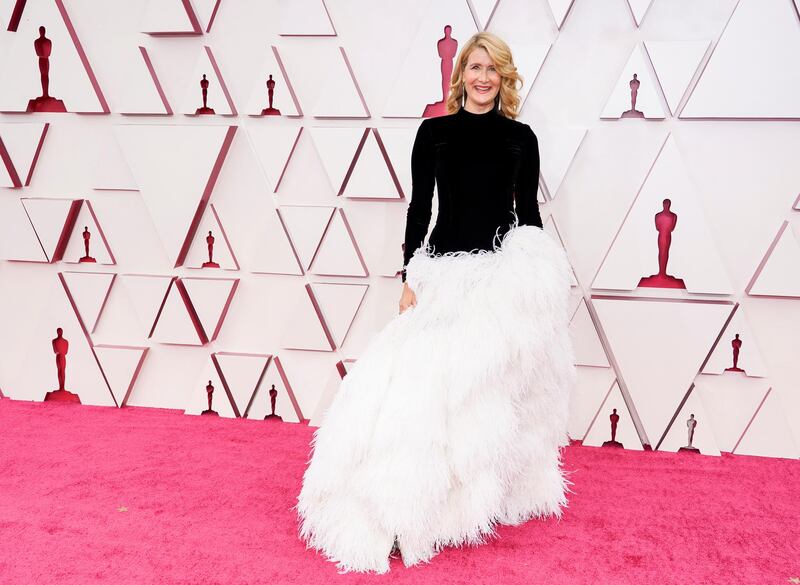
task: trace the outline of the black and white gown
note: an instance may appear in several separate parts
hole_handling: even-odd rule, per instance
[[[562,466],[562,448],[568,444],[567,423],[570,392],[575,380],[574,354],[567,327],[571,268],[563,248],[543,230],[536,197],[539,169],[538,144],[530,127],[497,113],[473,114],[462,109],[455,114],[426,120],[420,125],[412,154],[413,191],[407,219],[404,278],[416,295],[417,305],[396,316],[376,334],[343,380],[312,441],[313,451],[296,505],[302,538],[345,571],[388,572],[390,554],[396,542],[406,566],[429,560],[444,547],[483,543],[499,524],[516,525],[534,517],[562,516],[570,483]],[[437,185],[439,205],[436,225],[426,245],[422,245],[430,219],[434,180]]]

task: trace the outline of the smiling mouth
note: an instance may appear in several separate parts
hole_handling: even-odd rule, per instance
[[[486,93],[490,91],[491,91],[491,87],[487,86],[474,86],[474,88],[477,92],[482,93]]]

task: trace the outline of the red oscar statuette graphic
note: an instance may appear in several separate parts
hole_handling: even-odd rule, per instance
[[[612,413],[609,417],[611,425],[611,440],[604,442],[602,446],[605,447],[623,448],[623,444],[616,441],[616,435],[617,427],[620,417],[617,413],[617,409],[615,407]]]
[[[672,232],[675,229],[677,221],[677,215],[669,209],[671,204],[670,199],[663,199],[663,209],[655,215],[655,226],[658,233],[658,259],[659,273],[647,277],[643,277],[638,284],[639,287],[668,288],[682,289],[686,288],[683,280],[666,273],[669,256],[669,249],[671,244]]]
[[[209,260],[201,265],[204,268],[220,268],[219,264],[213,261],[213,250],[215,239],[210,230],[206,239],[208,250]]]
[[[632,78],[629,83],[631,94],[631,109],[622,113],[621,118],[644,118],[643,112],[635,109],[638,91],[641,82],[639,81],[636,73],[634,73]]]
[[[214,109],[207,106],[207,101],[209,82],[206,77],[206,74],[203,74],[200,84],[202,93],[203,106],[195,111],[196,115],[215,114]]]
[[[261,111],[261,115],[281,115],[280,111],[273,107],[273,101],[274,89],[276,82],[272,79],[272,75],[270,73],[269,78],[266,82],[268,93],[268,107]]]
[[[38,60],[42,90],[42,96],[29,100],[26,112],[67,112],[66,108],[62,100],[53,97],[49,95],[49,60],[52,50],[52,41],[45,36],[46,28],[40,25],[39,30],[40,35],[34,42],[34,47]]]
[[[85,226],[82,233],[84,244],[85,252],[85,256],[81,257],[79,260],[80,263],[95,263],[96,259],[90,256],[89,253],[90,242],[91,234],[88,229],[88,226]]]
[[[441,116],[447,114],[446,102],[448,97],[449,91],[450,81],[453,69],[453,60],[456,54],[458,46],[457,40],[451,37],[452,28],[449,24],[444,27],[444,37],[437,42],[437,48],[439,56],[441,60],[441,82],[442,100],[426,105],[423,113],[423,117],[427,118]]]
[[[63,336],[63,330],[59,327],[57,330],[57,337],[52,340],[52,347],[56,357],[56,364],[58,380],[58,389],[46,393],[44,401],[72,402],[80,404],[80,400],[78,395],[68,391],[65,388],[66,354],[68,353],[69,345],[68,341]]]
[[[282,422],[282,417],[275,414],[276,400],[278,392],[273,383],[269,391],[271,407],[271,414],[266,415],[263,420],[269,420],[277,422]]]
[[[212,403],[213,399],[214,387],[210,379],[206,387],[208,405],[208,409],[201,412],[201,415],[219,416],[217,412],[212,409]]]
[[[739,336],[738,332],[734,338],[731,342],[733,354],[733,366],[725,369],[725,371],[738,372],[742,373],[746,373],[745,370],[738,367],[738,362],[740,350],[743,343]]]

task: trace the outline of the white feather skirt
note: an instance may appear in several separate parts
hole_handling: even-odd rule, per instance
[[[535,517],[561,517],[570,483],[562,466],[562,450],[568,443],[567,427],[569,396],[575,380],[574,352],[567,327],[571,269],[563,248],[541,228],[514,223],[494,250],[431,255],[429,246],[417,250],[407,266],[407,283],[416,294],[417,305],[396,316],[375,336],[347,374],[312,441],[313,452],[297,502],[301,538],[344,571],[388,572],[390,555],[396,540],[406,566],[428,561],[445,546],[484,543],[498,524],[516,525]]]

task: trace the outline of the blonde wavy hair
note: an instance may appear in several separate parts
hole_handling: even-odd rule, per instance
[[[466,67],[469,56],[474,49],[479,48],[485,49],[494,63],[495,67],[501,78],[500,89],[498,95],[500,102],[500,114],[515,120],[519,114],[518,110],[520,106],[519,89],[524,82],[513,62],[512,54],[508,44],[495,34],[488,32],[480,32],[473,35],[461,48],[456,58],[451,75],[449,93],[446,105],[448,113],[456,113],[460,108],[464,92],[463,73]]]

